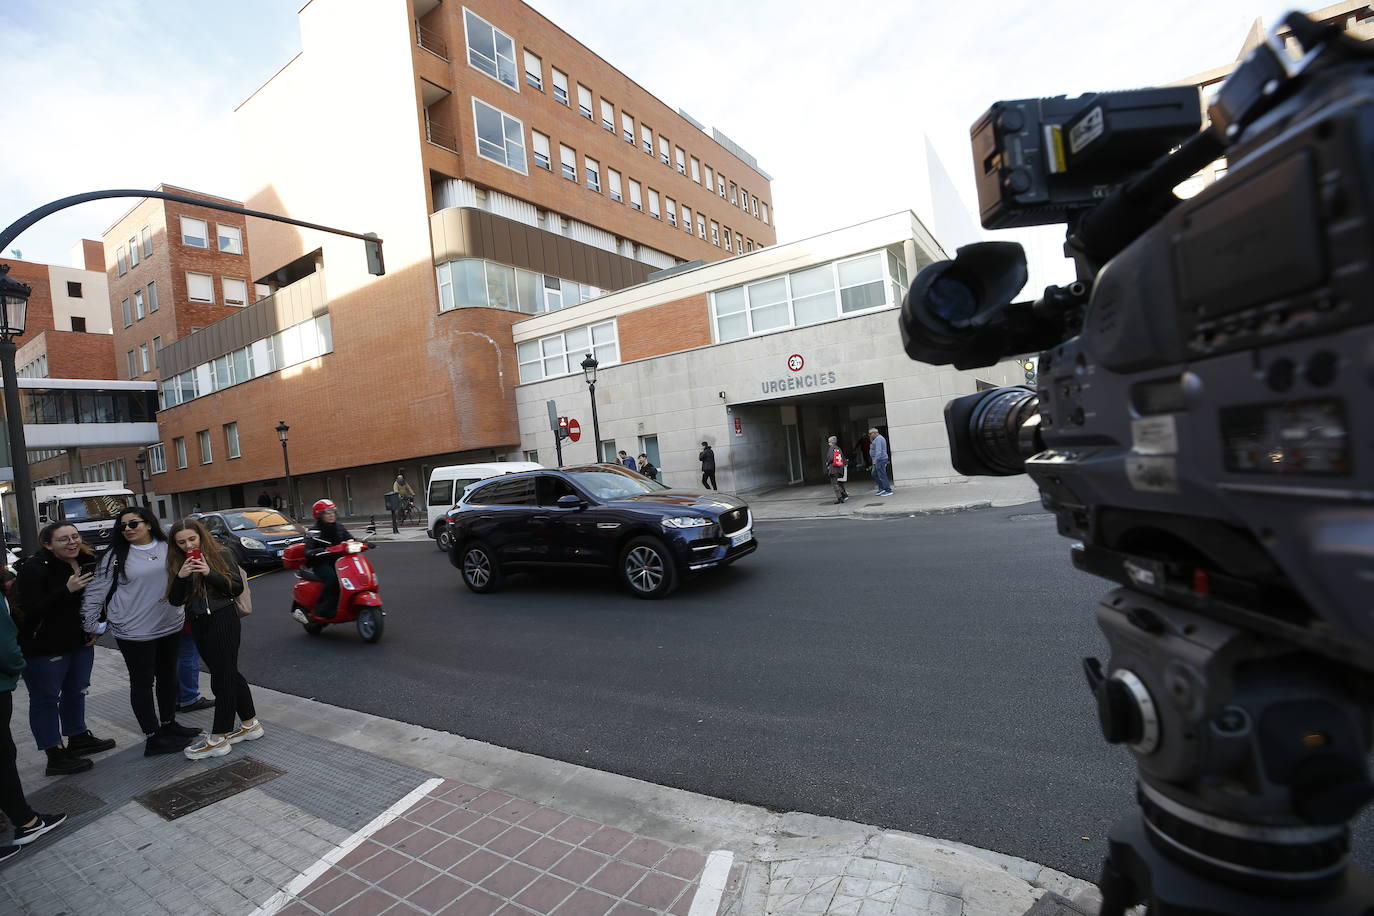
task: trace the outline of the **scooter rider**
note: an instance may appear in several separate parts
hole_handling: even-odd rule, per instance
[[[323,584],[324,588],[314,610],[315,616],[330,619],[336,616],[340,590],[335,564],[339,557],[337,552],[327,552],[328,547],[354,540],[351,534],[337,520],[337,505],[329,499],[321,499],[312,505],[312,513],[317,521],[316,526],[308,531],[306,545],[306,560],[311,570]]]

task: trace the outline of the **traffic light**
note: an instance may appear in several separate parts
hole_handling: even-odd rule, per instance
[[[381,276],[385,274],[385,270],[382,249],[382,240],[373,233],[366,233],[364,239],[366,259],[369,273],[376,276]]]
[[[558,419],[558,426],[556,432],[558,439],[566,439],[569,435],[569,422],[567,417],[560,416]]]
[[[1027,358],[1022,365],[1026,382],[1033,385],[1036,383],[1037,373],[1037,368],[1035,360]]]

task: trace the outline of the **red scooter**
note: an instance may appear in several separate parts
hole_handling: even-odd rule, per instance
[[[284,568],[295,571],[297,578],[292,594],[291,616],[302,624],[307,634],[318,635],[328,625],[355,622],[360,638],[370,643],[376,643],[383,635],[385,615],[378,592],[378,579],[372,566],[363,553],[375,546],[365,542],[350,541],[324,548],[330,553],[340,555],[335,564],[339,582],[339,603],[334,618],[319,617],[313,610],[325,586],[306,565],[305,544],[296,544],[287,548],[282,558]]]

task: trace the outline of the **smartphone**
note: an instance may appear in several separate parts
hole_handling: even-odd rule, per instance
[[[90,559],[92,560],[82,561],[79,565],[80,573],[83,575],[92,575],[95,573],[98,563],[96,559]]]
[[[202,559],[202,552],[200,548],[196,547],[191,549],[187,554],[187,558],[198,560]]]

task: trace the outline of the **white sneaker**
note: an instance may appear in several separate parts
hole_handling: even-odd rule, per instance
[[[204,737],[186,748],[183,752],[188,759],[194,760],[222,756],[230,753],[232,743],[226,738],[215,739],[208,737]]]
[[[227,736],[227,742],[231,744],[236,744],[243,741],[254,741],[264,736],[264,730],[259,720],[255,720],[254,725],[250,727],[245,727],[242,725],[236,730]]]

